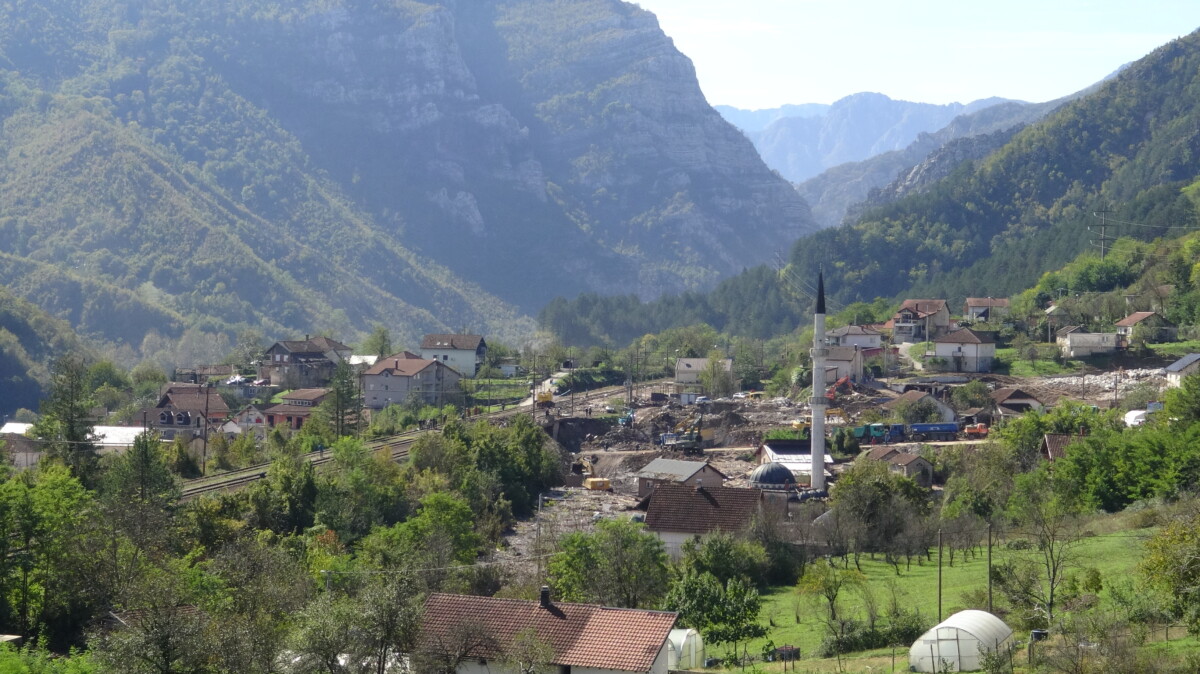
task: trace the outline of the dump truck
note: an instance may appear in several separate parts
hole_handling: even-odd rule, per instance
[[[939,423],[922,423],[910,424],[907,429],[909,436],[915,441],[947,441],[956,440],[960,429],[958,424],[954,422],[941,422]]]

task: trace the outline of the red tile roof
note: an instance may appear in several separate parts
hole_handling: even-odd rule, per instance
[[[919,460],[928,461],[919,455],[910,453],[898,453],[888,458],[888,462],[895,465],[904,466]]]
[[[672,483],[661,485],[642,502],[647,504],[646,527],[650,531],[701,534],[717,530],[729,532],[739,532],[747,527],[758,510],[762,495],[758,489],[753,489],[712,486],[696,487]]]
[[[1044,435],[1044,439],[1042,448],[1043,452],[1043,457],[1050,461],[1054,461],[1065,456],[1067,447],[1074,442],[1083,439],[1084,436],[1078,435],[1049,433]]]
[[[289,392],[281,396],[281,400],[287,401],[290,400],[299,400],[318,401],[331,392],[331,389],[325,388],[311,388],[307,389],[297,389]]]
[[[914,389],[906,392],[896,398],[881,405],[884,409],[890,409],[902,402],[907,402],[914,403],[921,400],[931,395],[927,392]]]
[[[963,328],[937,338],[933,340],[936,343],[980,344],[994,344],[995,340],[990,333],[983,333],[977,332],[969,328]]]
[[[1018,388],[1012,387],[1005,387],[993,391],[991,395],[992,400],[998,404],[1002,404],[1010,400],[1021,400],[1026,399],[1037,400],[1036,397]]]
[[[377,360],[375,364],[363,372],[364,375],[378,375],[388,372],[393,376],[410,377],[439,362],[431,359],[414,358],[407,352],[402,353]]]
[[[1156,312],[1145,311],[1141,312],[1136,312],[1115,323],[1115,327],[1131,327],[1151,317],[1156,315]]]
[[[866,458],[873,460],[882,461],[887,460],[892,456],[899,453],[897,449],[885,446],[880,446],[872,449],[866,454]]]
[[[927,299],[909,299],[904,301],[896,315],[905,310],[911,311],[919,317],[923,318],[927,316],[931,316],[946,308],[946,300],[940,299],[933,300]]]
[[[426,601],[419,642],[425,650],[451,646],[458,635],[466,629],[479,639],[468,657],[493,659],[503,657],[506,649],[522,631],[532,630],[537,639],[547,644],[553,652],[552,665],[648,673],[662,649],[676,620],[676,613],[633,609],[610,608],[586,604],[552,603],[547,609],[535,601],[434,593]]]

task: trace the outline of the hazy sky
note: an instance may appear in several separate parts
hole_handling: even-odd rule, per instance
[[[633,0],[655,14],[678,48],[692,59],[708,102],[755,110],[790,103],[830,103],[854,92],[875,91],[896,99],[933,103],[966,102],[992,96],[1039,102],[1054,99],[1086,87],[1164,43],[1200,28],[1200,0],[1012,0],[986,3],[975,0]]]

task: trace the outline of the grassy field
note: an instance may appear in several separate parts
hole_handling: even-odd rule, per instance
[[[1048,376],[1074,373],[1082,370],[1085,365],[1079,361],[1071,360],[1061,363],[1051,359],[1043,359],[1037,360],[1032,363],[1025,359],[1018,357],[1015,349],[1009,348],[998,348],[996,352],[996,358],[993,368],[994,372],[1022,377]],[[1048,345],[1040,345],[1044,349],[1048,349]]]
[[[1177,358],[1192,353],[1200,352],[1200,340],[1185,341],[1159,344],[1150,344],[1149,348],[1157,354],[1161,356],[1167,356]]]
[[[762,621],[768,625],[768,637],[749,644],[748,653],[758,654],[769,640],[776,646],[789,645],[799,647],[804,656],[795,672],[839,672],[837,659],[815,659],[810,657],[824,638],[823,614],[826,609],[823,600],[799,596],[793,587],[778,587],[764,593]],[[919,612],[930,626],[938,621],[937,556],[935,548],[930,559],[906,568],[901,564],[899,575],[880,558],[862,557],[862,570],[882,612],[894,590],[902,606]],[[1153,533],[1154,529],[1126,529],[1129,520],[1109,517],[1096,521],[1090,529],[1097,534],[1084,538],[1076,549],[1078,557],[1077,572],[1090,567],[1098,570],[1103,583],[1130,576],[1142,555],[1142,543]],[[963,609],[979,607],[964,599],[964,595],[972,593],[986,600],[987,580],[987,560],[985,551],[965,560],[959,552],[951,568],[948,553],[943,554],[942,583],[942,618]],[[842,672],[891,672],[892,650],[884,649],[843,656]],[[1181,629],[1174,628],[1171,642],[1147,648],[1163,648],[1177,654],[1200,648],[1200,642],[1193,638],[1181,639]],[[843,615],[863,616],[863,602],[860,593],[848,590],[839,601]],[[1017,555],[1029,555],[1033,552],[1009,550],[1001,541],[993,548],[993,562],[998,563]],[[908,648],[896,648],[896,671],[907,671]],[[781,663],[756,663],[760,670],[766,672],[783,671]],[[1101,590],[1101,602],[1107,601],[1107,590]],[[709,655],[724,655],[721,648]]]

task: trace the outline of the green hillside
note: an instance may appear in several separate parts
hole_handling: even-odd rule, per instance
[[[48,364],[55,358],[69,351],[80,351],[82,347],[79,340],[64,321],[53,318],[35,306],[14,296],[8,289],[0,286],[0,413],[6,416],[20,408],[37,409],[43,394],[43,388],[49,381]]]
[[[590,295],[550,303],[539,316],[542,324],[572,343],[624,344],[636,336],[701,321],[732,334],[760,338],[785,333],[810,320],[814,279],[823,268],[833,310],[876,298],[932,297],[949,299],[955,307],[967,296],[1008,297],[1036,285],[1044,273],[1061,268],[1083,252],[1109,248],[1121,236],[1135,241],[1172,240],[1200,226],[1195,195],[1200,169],[1200,110],[1195,104],[1200,84],[1200,34],[1193,34],[1158,49],[1091,94],[1067,104],[1041,122],[1025,128],[999,150],[979,161],[963,163],[926,191],[867,211],[858,221],[797,240],[782,270],[758,268],[724,281],[713,292],[684,294],[646,303],[628,297],[603,298]],[[1200,259],[1192,248],[1167,245],[1150,256],[1171,254],[1174,261],[1157,282],[1190,288],[1190,270]],[[1107,291],[1139,280],[1147,259],[1138,259],[1123,273],[1124,282],[1109,278],[1102,288],[1083,283],[1077,292]]]
[[[706,104],[689,62],[662,33],[653,15],[634,5],[606,0],[352,3],[339,1],[282,6],[268,2],[74,0],[46,5],[11,3],[0,8],[0,281],[73,324],[82,334],[113,344],[138,344],[150,330],[173,339],[189,328],[230,336],[248,326],[272,336],[324,332],[353,343],[379,322],[404,344],[426,332],[468,329],[507,339],[530,333],[535,325],[526,316],[559,291],[629,291],[643,295],[710,286],[813,228],[802,199],[761,163],[749,142]]]

